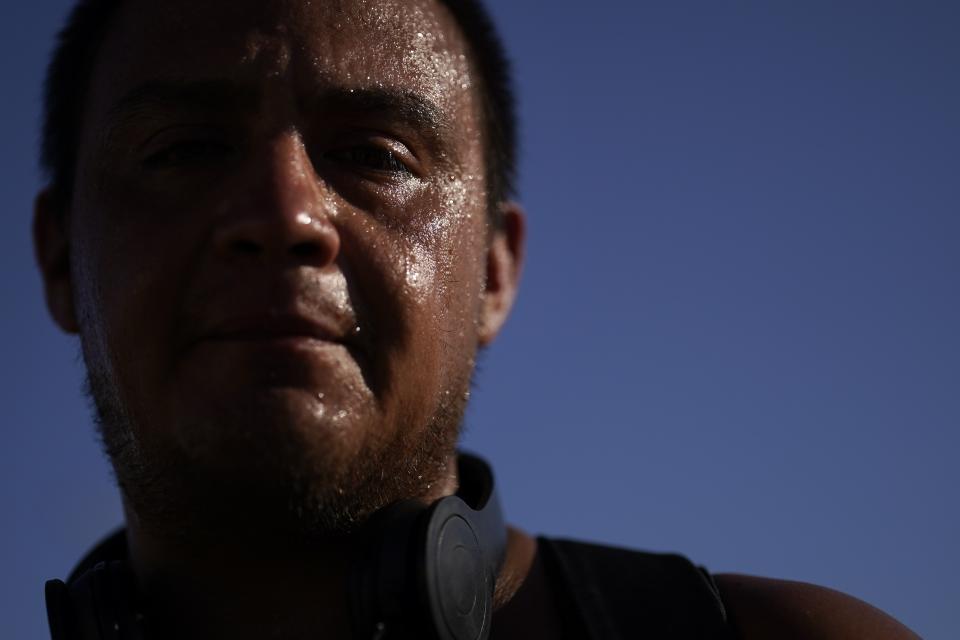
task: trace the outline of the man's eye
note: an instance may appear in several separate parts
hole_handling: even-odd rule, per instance
[[[326,152],[326,158],[335,162],[348,164],[367,169],[384,172],[407,174],[412,173],[409,167],[391,150],[375,146],[356,146]]]
[[[178,142],[170,145],[148,156],[143,163],[146,169],[156,169],[203,163],[214,161],[230,156],[233,152],[232,148],[225,144],[215,140],[196,139]]]

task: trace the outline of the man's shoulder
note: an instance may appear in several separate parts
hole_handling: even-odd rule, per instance
[[[568,613],[575,612],[582,627],[588,631],[584,637],[618,638],[647,637],[695,638],[724,640],[730,637],[726,614],[718,590],[709,573],[694,564],[684,556],[672,553],[656,553],[576,541],[540,538],[539,547],[555,590],[565,603]]]
[[[826,640],[857,638],[870,638],[874,640],[916,640],[918,636],[886,613],[850,595],[825,587],[807,583],[736,574],[716,574],[714,578],[732,625],[744,640],[775,637],[785,640],[815,638]]]
[[[589,628],[607,628],[610,633],[598,637],[632,637],[637,631],[662,633],[656,637],[739,638],[746,640],[777,638],[783,640],[816,638],[824,640],[863,638],[875,640],[915,640],[919,637],[886,613],[854,597],[829,588],[807,583],[735,574],[712,574],[683,556],[672,553],[657,553],[579,542],[541,538],[540,543],[555,565],[555,575],[564,585]]]

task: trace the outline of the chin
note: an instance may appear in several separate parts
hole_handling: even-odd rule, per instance
[[[317,418],[299,406],[278,401],[258,403],[249,413],[226,424],[223,417],[205,417],[179,424],[176,435],[147,453],[148,464],[116,470],[124,493],[140,519],[148,522],[151,528],[173,536],[190,535],[315,536],[347,531],[381,505],[380,490],[371,491],[370,474],[380,456],[364,444],[364,438],[356,437],[361,425],[346,425]]]
[[[289,387],[271,387],[254,389],[226,397],[193,399],[176,410],[175,447],[181,450],[185,457],[198,463],[225,470],[230,468],[253,469],[264,467],[292,468],[303,474],[305,467],[312,467],[325,475],[348,465],[368,447],[367,443],[383,436],[383,425],[378,425],[373,408],[355,403],[338,402],[333,393]]]
[[[171,535],[233,535],[244,530],[252,536],[275,535],[319,536],[344,534],[362,523],[376,510],[399,499],[430,495],[447,479],[462,416],[461,406],[447,408],[421,419],[408,416],[390,420],[368,394],[357,393],[355,386],[323,390],[325,386],[245,385],[228,390],[222,379],[218,385],[208,382],[206,392],[181,393],[168,400],[162,412],[136,412],[133,426],[118,423],[103,432],[108,451],[121,451],[123,437],[132,436],[138,456],[111,455],[123,493],[136,516],[158,531]]]

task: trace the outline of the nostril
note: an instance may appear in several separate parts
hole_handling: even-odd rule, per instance
[[[292,255],[298,258],[311,258],[316,256],[319,252],[319,248],[314,242],[302,242],[294,244],[289,248]]]
[[[258,243],[248,240],[244,240],[235,240],[232,244],[234,250],[238,253],[249,255],[257,255],[261,253],[262,248]]]

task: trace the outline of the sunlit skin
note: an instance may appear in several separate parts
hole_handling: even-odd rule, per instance
[[[479,91],[464,41],[447,11],[433,0],[324,2],[231,0],[132,0],[123,7],[101,49],[86,99],[73,192],[65,205],[46,192],[37,199],[35,238],[51,315],[64,330],[79,335],[101,423],[124,499],[134,568],[166,637],[205,638],[348,638],[349,624],[344,589],[354,531],[374,509],[411,497],[428,503],[457,489],[452,457],[477,350],[493,341],[509,313],[519,279],[524,233],[523,216],[512,203],[500,203],[503,226],[490,227]],[[848,597],[834,598],[819,587],[720,575],[720,585],[747,637],[793,637],[781,627],[816,600],[828,621],[858,621],[877,638],[913,637],[887,617]],[[511,528],[506,561],[497,583],[494,638],[559,637],[559,617],[530,536]],[[816,637],[844,637],[810,626]]]

